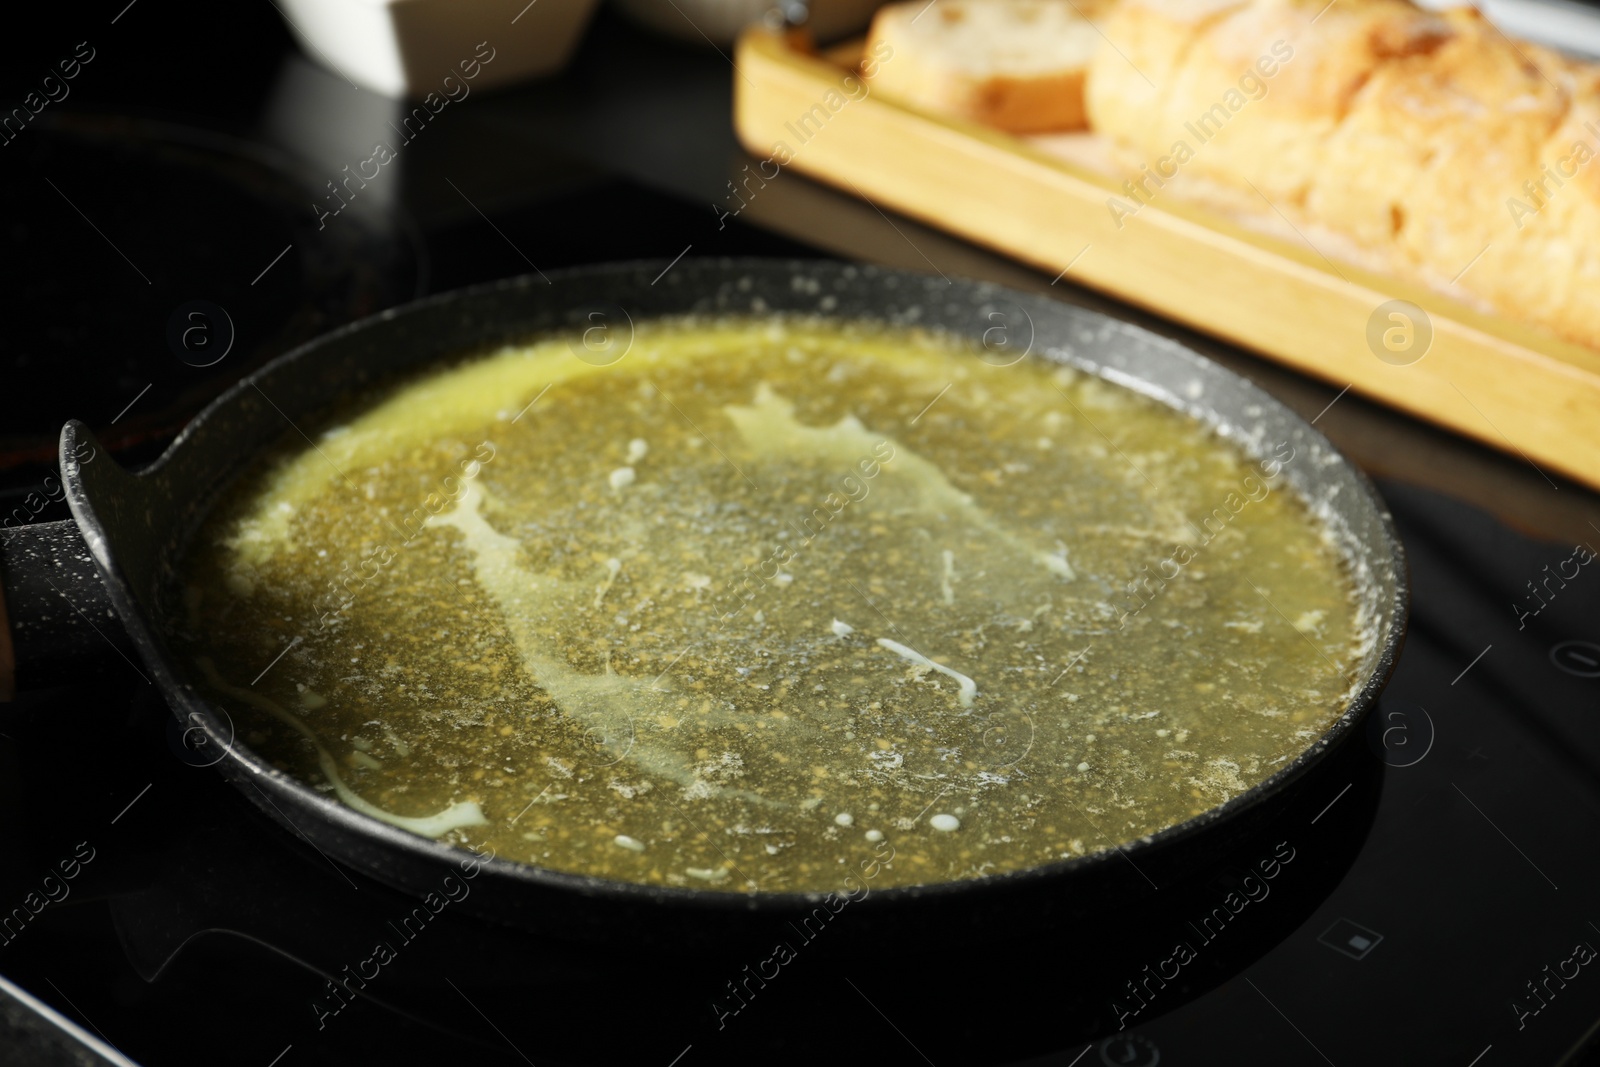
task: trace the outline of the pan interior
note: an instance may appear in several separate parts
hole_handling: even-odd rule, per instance
[[[180,660],[262,756],[371,816],[423,835],[549,868],[641,883],[770,892],[942,882],[1028,868],[1149,836],[1237,796],[1302,753],[1350,706],[1372,646],[1347,551],[1288,485],[1298,454],[1287,440],[1252,458],[1199,422],[1132,391],[1035,355],[1015,363],[946,334],[799,318],[699,317],[637,322],[625,338],[575,332],[484,354],[329,415],[310,447],[293,431],[248,471],[208,517],[186,560],[182,605],[164,623]]]

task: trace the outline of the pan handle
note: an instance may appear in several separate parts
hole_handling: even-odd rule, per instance
[[[131,646],[75,521],[63,520],[15,527],[0,534],[0,703],[13,700],[19,688],[36,689],[84,678],[117,661],[117,653],[130,660]]]

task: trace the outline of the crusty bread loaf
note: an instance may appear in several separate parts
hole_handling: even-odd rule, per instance
[[[878,56],[877,45],[888,44],[893,55],[876,65],[869,79],[872,90],[886,97],[1020,134],[1079,129],[1085,125],[1083,101],[1085,71],[1101,37],[1091,22],[1106,0],[913,0],[884,7],[874,16],[866,53]]]
[[[1357,244],[1390,272],[1600,348],[1600,162],[1600,69],[1528,44],[1510,41],[1470,8],[1435,14],[1392,0],[1122,0],[1101,26],[1115,47],[1099,50],[1091,67],[1085,98],[1092,128],[1115,139],[1136,184],[1121,206],[1130,215],[1160,196],[1181,197],[1190,178],[1233,185],[1300,227],[1327,229]]]

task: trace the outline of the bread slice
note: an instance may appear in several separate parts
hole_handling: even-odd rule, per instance
[[[865,54],[888,57],[875,63],[868,78],[872,91],[908,104],[1021,134],[1077,130],[1085,127],[1084,92],[1086,70],[1102,38],[1091,21],[1108,0],[910,0],[880,8],[872,24]]]
[[[1120,47],[1097,56],[1090,75],[1087,103],[1091,126],[1131,148],[1169,179],[1177,169],[1255,186],[1274,203],[1300,204],[1327,169],[1324,149],[1362,87],[1390,58],[1427,53],[1450,35],[1446,21],[1397,0],[1255,0],[1125,0],[1106,21],[1105,31]],[[1396,181],[1379,157],[1362,157],[1353,177],[1369,183]]]
[[[1470,7],[1444,12],[1452,33],[1445,45],[1428,53],[1400,58],[1379,68],[1357,96],[1324,152],[1328,167],[1306,202],[1310,211],[1367,242],[1389,241],[1423,281],[1479,298],[1504,314],[1539,322],[1593,346],[1600,339],[1600,305],[1595,301],[1599,228],[1591,166],[1568,161],[1565,179],[1556,168],[1577,144],[1585,145],[1579,160],[1591,158],[1598,142],[1577,118],[1594,110],[1596,73],[1536,45],[1511,42]],[[1361,189],[1355,177],[1365,160],[1385,160],[1386,183]]]
[[[1385,272],[1600,349],[1600,153],[1600,66],[1507,38],[1470,7],[1435,13],[1398,0],[1120,0],[1101,27],[1118,48],[1098,51],[1089,71],[1086,103],[1093,130],[1113,141],[1113,153],[1131,180],[1108,205],[1119,222],[1159,198],[1189,199],[1195,189],[1231,186],[1258,215],[1282,220],[1319,253],[1340,255],[1312,233],[1322,229],[1361,250],[1360,262],[1383,262]]]

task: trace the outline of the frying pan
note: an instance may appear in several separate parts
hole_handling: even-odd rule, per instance
[[[1371,484],[1312,427],[1255,386],[1173,342],[1103,315],[990,285],[838,263],[684,260],[662,272],[660,264],[623,264],[518,278],[429,298],[353,324],[290,352],[243,380],[198,415],[157,462],[135,475],[100,455],[88,426],[70,421],[61,434],[61,471],[73,521],[21,528],[0,545],[13,646],[0,659],[25,684],[80,670],[90,658],[136,670],[159,689],[176,716],[224,753],[215,766],[268,815],[330,856],[417,896],[437,890],[447,875],[460,875],[466,853],[364,816],[275,769],[233,734],[230,719],[197,690],[173,656],[160,627],[187,539],[223,487],[253,455],[330,405],[423,365],[555,330],[581,331],[602,324],[624,342],[633,323],[663,315],[793,312],[941,329],[979,342],[976,358],[1003,363],[1029,357],[1069,365],[1124,385],[1202,421],[1258,459],[1286,441],[1296,450],[1283,475],[1329,530],[1355,576],[1371,639],[1359,668],[1363,683],[1348,709],[1313,743],[1267,780],[1195,818],[1117,849],[978,880],[874,890],[851,907],[853,937],[879,945],[938,929],[944,941],[974,943],[1014,931],[1019,908],[1036,924],[1067,924],[1151,893],[1216,850],[1243,838],[1306,789],[1330,754],[1356,733],[1394,667],[1403,638],[1408,601],[1402,549],[1387,511]],[[488,858],[477,868],[467,910],[535,933],[591,943],[692,945],[710,936],[750,939],[816,907],[820,894],[730,892],[628,884]]]

